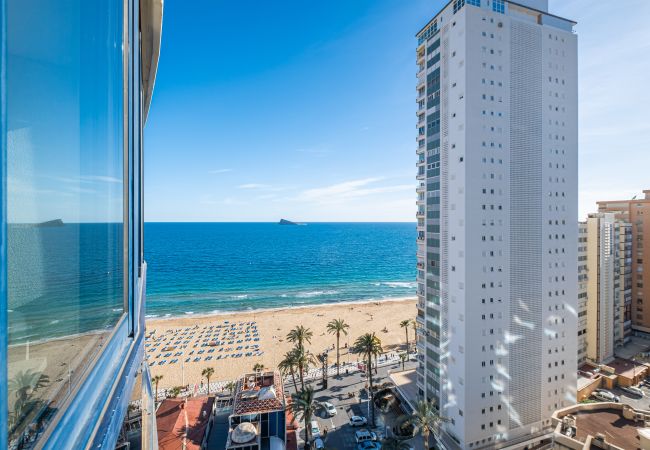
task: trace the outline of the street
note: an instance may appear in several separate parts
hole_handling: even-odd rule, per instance
[[[375,408],[376,418],[375,428],[370,426],[369,406],[366,388],[366,376],[357,370],[347,375],[342,371],[340,377],[332,376],[328,377],[328,388],[323,390],[321,378],[307,382],[314,387],[316,399],[319,403],[328,402],[336,406],[337,414],[333,417],[328,417],[324,408],[319,408],[314,419],[318,422],[322,437],[326,429],[326,435],[323,439],[327,449],[335,450],[356,449],[355,431],[365,428],[374,431],[380,439],[387,435],[391,435],[394,423],[402,414],[391,409],[387,414],[383,414]],[[401,363],[395,363],[378,368],[378,373],[373,375],[373,385],[379,385],[385,382],[390,382],[388,375],[389,371],[401,371]],[[368,419],[368,426],[360,427],[350,427],[349,418],[353,415],[362,415]],[[415,449],[422,450],[421,437],[417,436],[407,442]],[[404,365],[407,370],[416,367],[417,363],[410,361]],[[293,385],[287,383],[287,390],[291,393],[295,393]],[[304,430],[300,430],[300,436],[304,439]],[[305,425],[301,423],[301,427]]]

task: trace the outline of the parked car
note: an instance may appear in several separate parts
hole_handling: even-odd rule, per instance
[[[367,419],[365,418],[366,417],[353,415],[352,417],[351,415],[349,422],[352,427],[363,426],[367,424]]]
[[[357,450],[379,450],[381,449],[381,445],[379,442],[375,441],[364,441],[364,442],[357,444]]]
[[[320,438],[320,431],[319,426],[317,421],[311,421],[310,428],[312,438]]]
[[[324,402],[322,405],[326,412],[329,417],[332,417],[336,415],[337,413],[337,411],[334,405],[328,402]]]
[[[622,390],[627,393],[637,397],[644,397],[644,393],[643,392],[640,388],[632,386],[627,386],[625,387],[621,387],[621,391]]]
[[[321,450],[325,448],[323,441],[319,438],[316,438],[313,442],[313,446],[312,444],[313,449],[317,450]]]
[[[366,429],[362,429],[355,432],[355,440],[357,444],[367,441],[377,441],[377,435],[373,432],[369,431]]]
[[[592,395],[595,399],[606,402],[620,402],[620,398],[611,392],[606,390],[600,389],[598,389],[592,393]]]

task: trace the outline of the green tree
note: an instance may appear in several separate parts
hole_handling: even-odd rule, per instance
[[[210,379],[211,377],[214,373],[214,368],[210,367],[209,367],[202,369],[202,373],[201,375],[207,379],[207,394],[209,397],[210,393]]]
[[[264,364],[260,363],[256,363],[255,365],[254,363],[253,370],[255,372],[262,372],[266,369],[265,368]]]
[[[163,378],[163,375],[157,375],[152,378],[152,382],[154,383],[155,387],[155,399],[154,406],[158,399],[158,387],[160,382]]]
[[[291,351],[294,352],[294,356],[299,375],[301,386],[303,390],[305,389],[304,376],[305,372],[309,371],[310,366],[318,364],[318,363],[314,355],[303,347],[297,347]]]
[[[309,449],[311,438],[310,426],[311,420],[315,411],[320,405],[315,399],[313,387],[309,386],[292,395],[292,401],[291,408],[294,415],[297,419],[301,419],[304,421],[305,437],[305,449]]]
[[[375,411],[373,387],[372,364],[373,356],[383,353],[380,339],[374,333],[366,333],[357,338],[352,349],[353,353],[363,355],[366,362],[366,367],[369,384],[369,399],[371,407],[371,425],[375,427]]]
[[[311,344],[311,340],[313,336],[313,332],[308,328],[300,325],[289,331],[287,335],[287,340],[291,342],[296,344],[298,348],[304,349],[304,342]]]
[[[405,369],[405,363],[408,358],[408,354],[406,353],[402,353],[401,355],[400,353],[400,358],[402,365],[402,371],[406,370]]]
[[[414,413],[408,417],[407,422],[413,425],[422,436],[424,448],[429,450],[429,436],[432,434],[438,437],[440,430],[440,425],[447,420],[440,415],[439,412],[434,403],[421,400],[417,404]]]
[[[279,370],[285,375],[290,374],[294,385],[295,391],[298,392],[296,380],[295,376],[295,372],[298,368],[295,351],[291,350],[285,354],[283,358],[278,365]]]
[[[341,332],[345,335],[348,335],[347,329],[351,326],[342,319],[334,319],[327,324],[327,333],[336,335],[336,352],[337,376],[340,375],[340,353],[339,348]]]
[[[402,320],[400,323],[400,327],[405,329],[406,339],[406,350],[408,354],[409,348],[409,328],[411,325],[411,320]]]
[[[236,383],[233,381],[228,381],[230,382],[226,383],[225,388],[232,394],[236,386]]]

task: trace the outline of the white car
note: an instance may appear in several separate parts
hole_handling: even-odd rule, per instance
[[[325,402],[322,404],[329,417],[334,417],[337,413],[337,411],[334,405],[328,402]]]
[[[607,402],[620,402],[620,398],[612,393],[612,392],[605,390],[600,389],[593,392],[592,396],[598,400],[604,401]]]
[[[631,386],[627,386],[629,387],[621,387],[622,390],[629,394],[639,397],[644,397],[644,394],[642,390],[637,387]]]
[[[366,441],[377,441],[377,435],[373,432],[369,431],[366,429],[362,429],[355,432],[355,440],[357,444],[359,444]]]
[[[357,416],[355,415],[351,417],[350,418],[349,422],[352,427],[363,426],[367,424],[367,420],[366,418],[362,416]]]

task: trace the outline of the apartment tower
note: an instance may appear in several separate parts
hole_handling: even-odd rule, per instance
[[[650,333],[650,283],[650,265],[647,261],[650,257],[650,239],[644,239],[644,236],[650,236],[650,190],[643,190],[644,198],[628,200],[610,201],[598,201],[598,212],[612,212],[631,224],[632,232],[631,272],[632,276],[630,315],[632,327],[635,332],[646,334]]]
[[[632,242],[631,225],[612,213],[597,213],[588,215],[586,223],[587,236],[586,234],[587,300],[587,358],[596,363],[606,363],[614,359],[615,349],[621,346],[630,339],[631,333],[630,308],[631,300],[631,262]]]
[[[587,250],[587,222],[578,222],[578,326],[577,335],[578,339],[577,344],[577,363],[579,368],[587,359],[587,329],[588,299],[588,283]]]
[[[448,420],[443,426],[442,438],[448,448],[521,448],[548,439],[552,412],[575,401],[577,353],[577,37],[573,31],[574,22],[549,14],[547,0],[452,0],[417,33],[417,121],[418,339],[420,362],[417,381],[420,395],[436,404]]]

